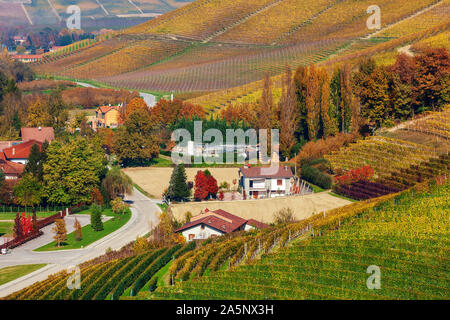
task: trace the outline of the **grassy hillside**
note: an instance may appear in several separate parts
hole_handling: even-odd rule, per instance
[[[444,185],[429,187],[425,186],[401,194],[385,201],[378,201],[373,206],[343,209],[340,215],[319,222],[301,238],[293,241],[285,248],[273,253],[263,255],[261,259],[251,264],[216,272],[191,281],[186,281],[173,286],[159,288],[153,293],[140,293],[137,299],[350,299],[448,299],[450,287],[448,245],[449,226],[447,222],[449,218],[448,198],[450,187],[448,183]],[[369,290],[365,284],[369,276],[366,272],[369,266],[378,266],[381,271],[381,288],[377,290]]]
[[[373,55],[393,50],[400,46],[421,40],[435,35],[447,27],[439,27],[446,22],[446,13],[449,7],[449,0],[382,1],[378,3],[382,13],[382,30],[375,32],[366,28],[367,9],[372,3],[367,0],[323,0],[311,2],[304,0],[259,0],[250,2],[241,0],[199,0],[144,23],[124,30],[111,39],[99,42],[89,48],[75,52],[64,58],[51,59],[35,68],[40,73],[48,73],[79,79],[94,79],[112,86],[168,92],[215,92],[191,100],[203,105],[211,112],[231,103],[256,100],[260,90],[260,80],[267,71],[273,77],[275,84],[279,83],[279,77],[285,65],[293,67],[318,63],[328,65],[354,59],[362,55]],[[435,30],[407,27],[416,22]],[[442,36],[429,41],[444,41]]]
[[[448,299],[449,280],[448,276],[449,260],[447,249],[449,238],[448,218],[450,213],[447,201],[450,189],[450,184],[440,177],[417,185],[405,191],[351,204],[345,207],[318,214],[300,222],[247,233],[235,233],[197,244],[192,243],[153,250],[146,253],[108,261],[85,264],[81,271],[83,276],[80,290],[68,290],[65,284],[69,275],[63,272],[10,295],[5,299],[88,299],[103,300],[134,297],[138,299],[386,299]],[[368,290],[366,286],[367,275],[366,270],[371,264],[381,268],[381,290]]]

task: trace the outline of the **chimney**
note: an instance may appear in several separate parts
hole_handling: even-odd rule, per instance
[[[40,131],[43,129],[39,126],[38,129]]]
[[[12,154],[15,155],[15,148],[12,149]]]

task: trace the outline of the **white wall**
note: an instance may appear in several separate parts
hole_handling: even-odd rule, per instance
[[[28,160],[29,159],[11,159],[13,160],[9,160],[12,162],[24,164],[27,164]]]
[[[221,232],[206,225],[205,224],[204,229],[201,229],[201,225],[197,225],[190,228],[186,229],[182,231],[182,235],[185,237],[186,241],[190,241],[189,238],[189,234],[193,234],[195,235],[194,239],[206,239],[210,237],[212,235],[220,236],[225,234]]]
[[[286,179],[280,179],[282,181],[282,185],[277,185],[277,182],[279,179],[271,179],[270,183],[271,187],[271,191],[277,191],[279,188],[281,191],[285,191],[286,187]]]

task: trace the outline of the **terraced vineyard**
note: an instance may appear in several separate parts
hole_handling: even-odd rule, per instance
[[[449,226],[447,222],[450,216],[447,203],[450,186],[448,182],[444,185],[429,187],[425,184],[399,194],[386,196],[375,201],[359,203],[337,210],[324,218],[317,216],[307,222],[312,227],[303,236],[278,251],[262,255],[261,259],[249,264],[216,272],[171,286],[159,288],[153,293],[141,293],[135,298],[142,299],[344,299],[449,299],[449,291],[450,287],[448,245]],[[377,290],[369,290],[366,283],[369,276],[366,272],[369,266],[378,266],[381,271],[381,287]]]
[[[31,286],[7,296],[6,299],[30,300],[93,300],[115,299],[119,297],[127,290],[135,292],[139,292],[154,275],[171,260],[194,248],[195,243],[191,243],[183,246],[179,245],[172,247],[154,250],[144,254],[136,255],[121,259],[117,259],[88,266],[81,269],[81,282],[79,290],[70,290],[66,284],[69,274],[65,271],[49,277],[43,281],[37,282]]]
[[[199,0],[139,25],[114,34],[112,39],[103,41],[83,50],[66,53],[64,59],[53,59],[35,67],[38,73],[62,75],[80,80],[94,79],[112,86],[134,89],[181,93],[210,93],[191,102],[203,104],[208,112],[214,112],[231,103],[252,102],[261,94],[260,80],[266,72],[273,76],[275,84],[279,83],[279,76],[287,65],[294,67],[316,63],[324,63],[332,58],[333,63],[340,63],[339,57],[343,56],[347,59],[357,59],[360,55],[369,55],[394,49],[401,44],[415,42],[415,38],[389,41],[390,37],[384,35],[375,39],[362,39],[361,37],[371,35],[374,30],[368,30],[365,24],[368,17],[367,9],[372,3],[368,0],[322,0],[313,2],[304,0],[258,0],[254,1],[234,0]],[[383,0],[377,3],[382,11],[382,28],[381,33],[394,29],[413,19],[426,19],[435,13],[433,27],[446,22],[446,14],[436,14],[448,4],[448,0],[431,0],[395,1]],[[411,19],[412,15],[441,2],[438,6]],[[378,47],[377,43],[385,41],[387,45]],[[376,48],[373,52],[366,49]]]
[[[444,0],[439,4],[435,7],[430,10],[423,13],[411,19],[406,20],[378,34],[377,36],[384,37],[400,37],[412,33],[425,30],[428,28],[434,27],[440,25],[443,21],[443,17],[448,17],[450,14],[450,0]]]
[[[446,139],[450,139],[450,105],[447,105],[442,112],[426,112],[421,118],[414,121],[406,125],[403,129],[408,131],[419,132],[439,137]]]
[[[401,140],[378,136],[373,136],[350,145],[324,157],[330,162],[332,167],[335,172],[342,171],[346,171],[366,165],[371,166],[375,172],[375,176],[380,176],[392,173],[393,171],[412,166],[410,165],[418,164],[431,158],[438,156],[433,148]]]

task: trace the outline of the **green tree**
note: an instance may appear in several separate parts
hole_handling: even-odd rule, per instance
[[[38,205],[41,203],[43,196],[43,188],[41,184],[36,177],[30,174],[24,174],[18,184],[14,186],[13,190],[16,202],[20,205],[25,206],[29,206],[33,208],[33,212],[35,212],[36,205]]]
[[[88,140],[81,137],[77,137],[65,143],[54,141],[48,148],[46,152],[46,159],[43,168],[44,175],[43,175],[45,195],[50,203],[71,205],[90,202],[93,188],[99,186],[101,177],[104,175],[105,165],[104,153],[97,140]]]
[[[121,171],[119,167],[114,167],[108,171],[102,183],[103,188],[107,193],[110,200],[115,199],[119,194],[132,193],[133,184],[131,178]]]
[[[28,158],[28,161],[25,168],[25,172],[30,174],[35,177],[39,179],[41,163],[41,154],[39,145],[35,144],[31,147],[30,152],[30,154]]]
[[[92,204],[90,208],[91,214],[91,227],[92,227],[94,231],[101,231],[103,230],[102,213],[102,207],[96,204]]]
[[[190,191],[187,182],[187,178],[185,169],[184,164],[178,164],[173,170],[169,186],[167,195],[169,199],[177,201],[182,201],[188,198],[190,194]]]

